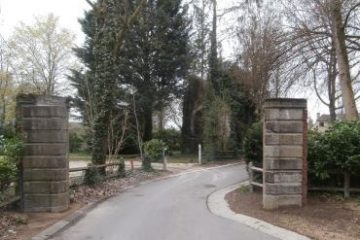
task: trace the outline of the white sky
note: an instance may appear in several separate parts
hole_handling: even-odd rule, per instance
[[[85,10],[89,8],[85,0],[0,0],[1,11],[0,16],[0,32],[6,39],[11,33],[13,28],[21,21],[28,23],[32,23],[34,16],[41,15],[46,15],[50,13],[54,13],[54,15],[59,17],[60,26],[68,29],[77,35],[77,44],[82,44],[83,36],[80,25],[78,22],[78,18],[82,18]]]
[[[76,43],[77,45],[81,45],[84,38],[78,19],[83,17],[85,10],[89,8],[89,7],[85,0],[0,0],[0,5],[1,9],[0,16],[0,32],[6,39],[10,36],[13,28],[22,21],[26,23],[32,23],[34,16],[41,15],[45,15],[52,13],[59,17],[60,26],[69,29],[77,36]],[[314,119],[316,119],[316,112],[328,113],[327,108],[316,100],[316,97],[308,91],[302,91],[293,96],[296,97],[308,98],[309,104],[308,102],[309,115]],[[238,0],[218,0],[219,9],[222,9],[231,6],[232,3]],[[229,43],[229,46],[223,46],[224,54],[225,55],[234,51],[233,47],[235,44]],[[224,27],[229,22],[225,23],[220,22],[220,27]]]

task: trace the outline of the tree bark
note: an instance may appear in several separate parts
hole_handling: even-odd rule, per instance
[[[343,23],[341,12],[342,8],[342,0],[331,0],[330,3],[331,16],[332,20],[332,25],[335,43],[336,54],[340,80],[340,85],[342,93],[343,104],[345,109],[345,120],[351,121],[359,119],[352,86],[349,63],[348,55],[346,47],[345,37],[345,29]]]
[[[153,114],[152,103],[148,103],[148,104],[144,106],[144,142],[151,140],[152,138],[153,121],[152,116]]]

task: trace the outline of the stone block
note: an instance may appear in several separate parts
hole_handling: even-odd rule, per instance
[[[68,181],[50,182],[46,181],[48,182],[24,182],[23,188],[23,192],[26,194],[30,193],[37,194],[52,194],[65,193],[68,191],[69,187]]]
[[[282,109],[266,108],[268,109],[264,109],[265,120],[303,120],[304,112],[304,110],[302,109]]]
[[[24,200],[23,204],[25,213],[26,212],[56,212],[64,210],[68,208],[69,202],[69,195],[67,191],[66,193],[54,194],[24,194]]]
[[[265,182],[268,183],[301,183],[302,181],[302,172],[300,171],[267,171],[263,174],[265,174]]]
[[[306,99],[285,98],[273,98],[271,99],[267,99],[264,103],[264,109],[269,108],[280,108],[295,109],[297,108],[306,109],[307,105],[307,103]]]
[[[68,131],[62,130],[61,131],[57,130],[29,130],[24,134],[27,141],[27,142],[34,143],[67,143],[68,141]]]
[[[68,167],[68,161],[66,157],[67,156],[25,156],[22,161],[24,169],[25,168],[34,168],[59,169],[63,169]]]
[[[21,126],[23,130],[67,130],[68,128],[68,122],[61,118],[29,118],[27,119],[22,119],[19,123]]]
[[[25,156],[65,156],[67,155],[67,151],[68,145],[65,143],[58,143],[54,144],[25,144]]]
[[[276,134],[272,133],[268,134],[265,133],[265,139],[264,137],[265,145],[302,145],[303,143],[303,134]]]
[[[264,188],[264,192],[265,194],[274,195],[294,195],[298,194],[301,195],[302,191],[302,187],[301,183],[265,183]]]
[[[263,152],[264,150],[264,157],[281,158],[302,158],[303,156],[303,147],[301,146],[278,146],[275,145],[271,146],[264,146]]]
[[[304,129],[304,123],[301,121],[269,121],[265,123],[265,133],[302,133]]]
[[[301,170],[303,167],[303,162],[301,158],[272,158],[266,157],[264,160],[264,168],[267,170]]]
[[[276,209],[282,207],[292,206],[296,206],[301,207],[302,205],[302,199],[301,195],[275,195],[277,196],[271,195],[263,194],[263,207],[266,209],[271,210]]]
[[[22,117],[25,118],[46,118],[51,117],[68,118],[68,111],[67,107],[63,106],[23,106],[22,109]]]
[[[63,181],[68,180],[69,174],[68,169],[24,169],[23,172],[23,178],[24,182],[29,181]]]

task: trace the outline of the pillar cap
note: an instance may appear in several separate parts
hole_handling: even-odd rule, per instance
[[[265,108],[299,108],[306,109],[307,107],[307,101],[306,99],[298,98],[268,98],[270,99],[266,99],[263,106]]]
[[[17,103],[21,105],[28,105],[45,106],[64,105],[68,107],[69,109],[70,105],[70,97],[63,97],[47,95],[24,94],[19,94],[17,97]]]

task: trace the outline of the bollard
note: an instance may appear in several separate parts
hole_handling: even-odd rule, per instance
[[[202,147],[200,143],[198,146],[198,157],[199,165],[203,164],[202,163]]]
[[[167,169],[167,163],[166,154],[167,148],[164,148],[163,151],[163,170],[166,171]]]
[[[134,164],[133,159],[130,159],[131,169],[132,170],[134,170]]]

